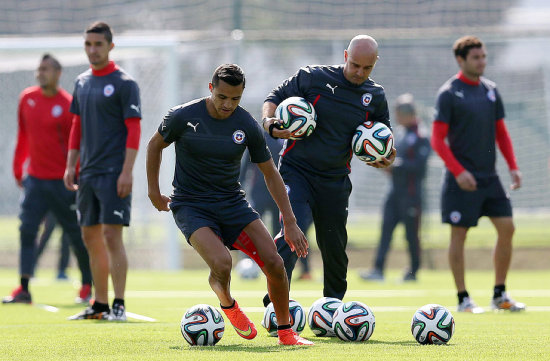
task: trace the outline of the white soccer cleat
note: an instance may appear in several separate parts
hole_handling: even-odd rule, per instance
[[[462,302],[458,304],[457,309],[458,312],[467,312],[475,314],[479,314],[484,312],[483,308],[477,306],[475,302],[469,297],[465,297]]]
[[[518,302],[510,298],[506,292],[503,292],[501,296],[493,299],[491,303],[491,308],[494,310],[508,310],[514,312],[525,311],[526,307],[524,303]]]

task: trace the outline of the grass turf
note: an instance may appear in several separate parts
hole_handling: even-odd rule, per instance
[[[55,282],[53,272],[44,270],[40,272],[30,285],[35,305],[0,305],[0,359],[29,360],[94,360],[98,359],[121,360],[170,360],[179,359],[202,360],[261,360],[267,357],[271,360],[306,359],[348,360],[365,359],[386,360],[403,359],[442,360],[544,360],[550,353],[550,302],[549,271],[530,272],[512,271],[507,284],[512,296],[526,303],[528,312],[515,314],[487,312],[481,315],[459,314],[455,310],[455,295],[451,275],[447,272],[421,271],[417,283],[400,283],[391,281],[400,277],[399,271],[390,272],[387,283],[368,283],[359,279],[355,270],[350,270],[348,292],[345,301],[358,300],[370,305],[376,315],[376,328],[370,340],[362,343],[348,343],[332,338],[315,338],[307,326],[302,335],[316,342],[314,348],[282,347],[261,328],[261,298],[265,290],[265,278],[245,282],[234,275],[232,289],[241,306],[249,309],[248,314],[258,328],[259,334],[254,340],[248,341],[238,337],[227,320],[223,339],[215,347],[189,347],[181,336],[178,323],[187,308],[200,302],[218,306],[217,300],[208,287],[206,271],[163,272],[131,271],[128,278],[127,311],[155,318],[155,323],[132,320],[126,323],[116,323],[96,321],[67,321],[66,317],[79,311],[82,307],[72,304],[77,288],[69,282]],[[454,336],[447,346],[422,346],[416,343],[410,334],[410,321],[415,309],[427,303],[439,303],[449,308],[455,317],[456,327]],[[488,272],[468,272],[467,279],[470,293],[481,306],[488,306],[492,292],[492,274]],[[320,274],[315,274],[315,281],[294,281],[290,296],[308,308],[321,294]],[[18,279],[14,270],[0,270],[0,292],[4,295],[9,293]],[[40,308],[37,304],[45,304],[57,307],[60,311],[53,313]],[[71,270],[73,278],[78,275]]]

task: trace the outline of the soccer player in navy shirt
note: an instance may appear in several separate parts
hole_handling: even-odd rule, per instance
[[[348,259],[346,254],[348,203],[352,187],[349,177],[352,154],[351,141],[357,126],[368,120],[390,125],[388,108],[384,89],[369,77],[378,59],[378,44],[371,36],[359,35],[352,39],[344,54],[345,64],[332,66],[308,66],[301,69],[269,94],[263,105],[263,127],[271,136],[287,139],[281,157],[279,169],[287,188],[289,197],[300,228],[304,229],[304,223],[312,215],[323,263],[324,279],[324,296],[343,299],[347,288],[347,273]],[[291,96],[301,96],[314,105],[317,115],[317,127],[309,137],[299,141],[289,140],[290,131],[279,129],[281,120],[274,118],[275,109],[280,102]],[[290,251],[285,240],[287,233],[283,226],[281,237],[276,239],[278,250],[284,261],[289,280],[298,256]],[[396,156],[394,148],[389,158],[369,165],[378,168],[384,168],[390,165]],[[266,294],[264,305],[269,304],[269,298]]]
[[[290,327],[288,282],[281,257],[277,253],[273,240],[256,212],[250,206],[238,181],[241,161],[244,151],[248,149],[251,161],[257,164],[265,178],[266,185],[279,207],[283,221],[288,230],[288,241],[292,249],[300,256],[307,255],[308,242],[297,224],[281,178],[273,162],[260,126],[248,112],[239,105],[245,85],[245,78],[242,69],[234,64],[223,64],[216,69],[209,85],[211,96],[194,100],[171,109],[149,142],[147,149],[147,163],[148,195],[153,205],[160,211],[171,211],[176,223],[188,241],[210,267],[209,284],[219,299],[222,309],[239,335],[246,339],[253,339],[257,333],[255,326],[244,313],[230,293],[230,276],[232,261],[228,248],[242,250],[258,263],[267,278],[268,290],[273,300],[276,316],[280,320],[278,328],[279,344],[288,345],[312,345],[313,343],[298,336]],[[163,149],[175,142],[176,158],[173,193],[170,198],[160,193],[159,172]]]
[[[36,263],[36,244],[38,229],[49,210],[55,215],[73,247],[82,275],[82,287],[76,302],[81,303],[86,302],[90,299],[92,278],[87,251],[82,240],[74,207],[75,199],[74,193],[67,191],[63,185],[63,175],[66,161],[72,117],[69,111],[72,96],[59,86],[59,79],[62,73],[62,67],[58,60],[50,54],[44,54],[35,75],[39,85],[27,88],[21,93],[18,108],[18,135],[13,161],[13,171],[17,185],[23,189],[24,195],[21,204],[20,221],[20,286],[13,291],[11,295],[3,298],[3,303],[32,303],[32,298],[29,289],[29,281],[33,274]]]
[[[360,276],[365,279],[383,281],[384,277],[385,262],[395,228],[400,223],[404,223],[410,258],[410,267],[403,276],[403,281],[415,281],[417,272],[420,266],[420,230],[422,207],[422,185],[426,172],[428,158],[430,151],[430,142],[419,127],[419,122],[412,94],[407,93],[401,95],[396,99],[395,110],[395,117],[399,125],[394,134],[394,142],[398,153],[394,162],[391,167],[386,168],[391,177],[391,187],[385,201],[381,234],[373,271],[367,273],[361,272]]]
[[[468,293],[465,284],[464,247],[468,230],[476,226],[480,216],[488,216],[497,231],[497,240],[494,251],[495,286],[491,305],[493,309],[517,311],[525,310],[525,305],[511,299],[505,291],[505,283],[512,256],[512,239],[515,228],[513,223],[511,202],[501,183],[496,171],[496,145],[497,143],[509,167],[512,180],[511,189],[518,189],[521,185],[522,177],[516,162],[511,140],[504,121],[504,107],[495,83],[483,77],[486,64],[486,49],[481,40],[473,36],[465,36],[454,42],[453,50],[460,72],[446,81],[440,89],[437,97],[436,114],[432,132],[432,147],[442,158],[447,168],[442,193],[441,209],[443,222],[451,225],[451,237],[449,251],[449,261],[458,293],[458,312],[482,313],[483,309],[477,306]]]
[[[129,226],[131,206],[132,172],[139,145],[141,119],[139,89],[137,84],[128,74],[109,59],[109,52],[113,49],[112,32],[108,24],[97,22],[90,25],[86,30],[84,47],[92,68],[77,76],[71,107],[71,111],[74,115],[64,180],[67,188],[77,192],[77,201],[83,238],[90,256],[95,292],[95,301],[93,305],[70,319],[106,319],[122,321],[126,320],[124,297],[128,264],[122,237],[122,226]],[[114,298],[111,311],[108,304],[108,281],[109,271],[113,282]],[[78,158],[80,158],[80,173],[77,186],[75,182],[75,169]]]

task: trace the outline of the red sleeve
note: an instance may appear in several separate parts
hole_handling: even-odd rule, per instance
[[[69,150],[75,149],[76,150],[80,150],[81,132],[81,120],[80,116],[75,114],[73,117],[71,129],[69,137]]]
[[[127,130],[127,135],[126,148],[139,149],[140,137],[141,132],[140,119],[142,119],[138,117],[132,118],[126,118],[125,123]]]
[[[17,180],[21,181],[23,174],[23,166],[28,157],[29,153],[28,146],[25,124],[22,113],[22,100],[20,100],[18,108],[18,130],[17,141],[14,154],[13,163],[13,170],[14,176]]]
[[[456,177],[465,170],[464,168],[458,161],[453,154],[451,150],[445,141],[448,133],[449,125],[441,121],[436,120],[433,124],[432,134],[431,141],[432,148],[437,152],[444,162],[446,166],[452,174]]]
[[[508,131],[503,119],[499,119],[496,123],[496,141],[500,150],[504,157],[507,163],[510,170],[518,170],[516,159],[513,148],[511,138]]]

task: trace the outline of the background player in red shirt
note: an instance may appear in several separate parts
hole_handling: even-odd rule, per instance
[[[466,36],[457,40],[453,47],[456,60],[460,68],[460,72],[448,80],[439,90],[432,136],[432,147],[441,156],[447,168],[442,194],[442,222],[451,224],[451,238],[449,250],[449,261],[458,293],[458,311],[480,313],[484,310],[477,306],[467,292],[465,283],[464,246],[468,229],[477,225],[480,216],[488,216],[497,231],[497,240],[494,251],[495,286],[491,308],[518,311],[525,309],[525,305],[511,299],[505,291],[505,283],[511,260],[514,228],[511,203],[508,195],[504,190],[496,171],[496,145],[497,143],[509,167],[512,180],[511,189],[518,189],[521,185],[522,177],[516,162],[511,140],[504,122],[504,108],[495,84],[482,76],[486,65],[486,50],[481,40],[473,36]]]
[[[70,319],[104,319],[126,321],[124,298],[128,263],[122,236],[123,226],[129,226],[131,208],[132,172],[139,145],[140,131],[141,107],[137,83],[124,71],[109,59],[109,53],[114,47],[112,40],[112,32],[108,24],[97,22],[92,24],[86,29],[84,48],[92,67],[77,77],[70,110],[74,115],[64,180],[67,188],[74,191],[78,190],[77,202],[83,237],[90,256],[95,289],[95,301],[93,305]],[[114,298],[111,311],[108,302],[108,278],[110,272],[114,290]],[[78,186],[74,184],[76,160],[80,158],[80,172]]]
[[[13,162],[14,176],[19,187],[23,188],[24,193],[20,216],[21,221],[20,232],[21,249],[20,254],[20,265],[21,285],[13,291],[12,295],[4,298],[2,303],[31,303],[32,299],[28,288],[29,280],[34,271],[36,256],[36,242],[38,229],[48,211],[52,211],[72,244],[82,275],[82,287],[76,302],[86,302],[90,299],[92,281],[87,251],[83,244],[74,208],[75,196],[63,186],[63,174],[67,156],[68,142],[72,116],[69,111],[72,96],[58,86],[62,69],[59,61],[49,54],[45,54],[42,58],[36,74],[39,85],[27,88],[21,93],[18,110],[18,137]],[[25,164],[27,176],[24,177]]]

